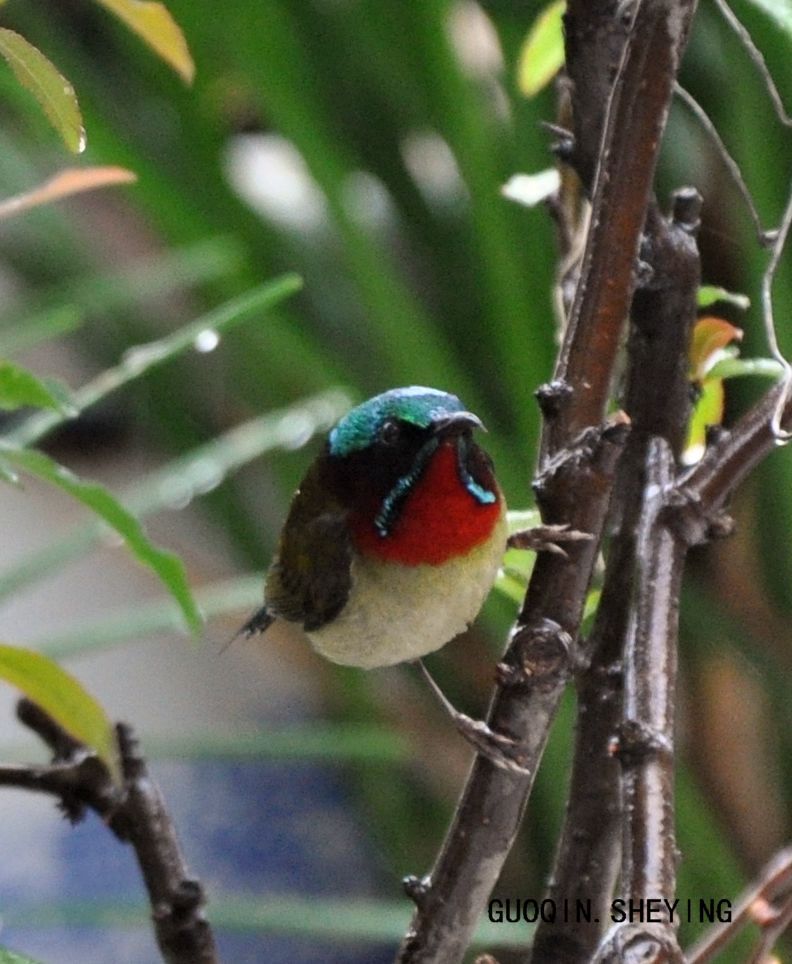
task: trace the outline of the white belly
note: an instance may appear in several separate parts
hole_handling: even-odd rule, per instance
[[[489,539],[463,557],[453,558],[443,564],[411,566],[370,558],[356,558],[352,564],[352,587],[349,601],[336,619],[320,629],[307,634],[317,652],[334,662],[368,669],[416,659],[436,650],[467,628],[479,612],[494,581],[506,547],[507,527],[504,512]]]

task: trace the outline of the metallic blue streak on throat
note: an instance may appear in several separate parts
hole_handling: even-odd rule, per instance
[[[439,446],[438,438],[431,438],[419,451],[409,473],[399,478],[383,501],[374,521],[374,525],[379,535],[384,538],[388,537],[401,509],[401,503],[420,476],[429,460]]]
[[[459,441],[457,448],[457,454],[458,470],[460,479],[468,492],[481,504],[493,504],[496,500],[496,495],[493,491],[486,489],[477,483],[468,470],[466,465],[469,443],[468,437],[462,436]]]
[[[383,501],[374,521],[374,525],[379,535],[384,539],[389,536],[398,517],[404,500],[420,477],[429,461],[439,446],[439,440],[431,437],[419,451],[411,469],[407,474],[399,478]],[[495,493],[478,484],[467,469],[466,462],[469,440],[463,435],[457,443],[457,466],[460,480],[470,495],[481,504],[493,504],[497,498]]]

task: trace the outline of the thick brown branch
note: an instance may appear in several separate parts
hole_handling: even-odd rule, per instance
[[[447,964],[461,960],[473,931],[514,841],[558,701],[573,669],[573,637],[577,633],[590,574],[608,504],[614,468],[625,437],[624,423],[601,432],[592,431],[581,446],[549,469],[545,482],[554,492],[557,499],[565,498],[575,528],[592,533],[596,538],[567,547],[568,559],[546,551],[537,557],[528,597],[500,669],[500,680],[488,718],[489,726],[519,742],[518,763],[528,771],[524,776],[499,770],[485,757],[477,756],[437,864],[420,889],[411,888],[418,909],[398,955],[399,962]]]
[[[580,964],[590,960],[603,932],[618,871],[621,821],[619,768],[608,747],[621,721],[623,680],[622,660],[638,559],[636,536],[643,504],[647,448],[653,436],[665,438],[677,456],[682,448],[690,407],[687,348],[696,313],[699,261],[695,241],[700,201],[696,193],[685,189],[675,194],[672,220],[666,222],[653,207],[648,218],[642,257],[651,270],[649,281],[637,292],[632,304],[625,405],[633,427],[618,470],[613,514],[618,530],[609,548],[603,593],[587,650],[590,655],[576,679],[578,694],[574,759],[568,804],[549,894],[559,906],[577,906],[576,901],[590,902],[593,920],[542,921],[537,928],[532,957],[534,964]]]
[[[502,675],[488,719],[491,728],[519,742],[521,763],[531,775],[499,772],[487,759],[477,757],[435,869],[421,887],[411,889],[419,904],[397,960],[449,964],[460,960],[514,840],[558,701],[575,663],[575,641],[608,507],[618,446],[601,431],[620,337],[634,285],[635,264],[656,161],[677,67],[695,0],[645,0],[639,4],[609,106],[593,200],[593,217],[580,279],[554,383],[539,398],[546,418],[537,495],[545,522],[592,533],[594,540],[575,547],[568,560],[542,552],[537,561],[525,600],[504,659]],[[618,3],[608,7],[615,17]]]
[[[689,21],[695,8],[695,0],[645,0],[637,6],[633,27],[628,35],[618,76],[608,108],[592,201],[592,216],[581,271],[553,381],[568,392],[553,418],[549,418],[545,440],[545,455],[559,450],[585,428],[601,423],[609,395],[617,350],[635,284],[636,260],[653,182],[660,140],[664,129]]]
[[[621,879],[623,897],[633,900],[657,900],[662,911],[664,901],[674,901],[677,857],[674,826],[674,734],[679,594],[687,545],[668,524],[665,500],[675,477],[675,460],[667,441],[653,438],[648,447],[645,480],[645,499],[638,532],[636,585],[625,654],[625,682],[623,720],[618,739],[618,757],[622,772],[624,834]],[[671,919],[668,915],[664,925],[642,934],[647,946],[645,961],[682,961]],[[622,940],[617,929],[610,934],[597,957],[598,962],[611,959],[614,945]],[[629,927],[630,939],[640,941],[642,929]]]

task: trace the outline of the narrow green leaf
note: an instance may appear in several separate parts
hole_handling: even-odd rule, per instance
[[[339,941],[343,944],[371,942],[398,942],[409,924],[412,909],[407,900],[398,901],[313,897],[294,894],[268,894],[264,897],[236,897],[212,901],[212,921],[216,927],[239,933],[272,933],[289,934],[321,940],[327,943]],[[150,910],[139,903],[95,900],[35,904],[14,908],[13,923],[41,926],[54,922],[101,927],[138,925],[149,926]],[[477,926],[473,940],[474,946],[490,945],[526,948],[533,935],[535,924],[483,921]]]
[[[52,125],[59,134],[68,148],[74,153],[79,153],[85,148],[85,132],[77,99],[72,85],[37,48],[15,32],[6,28],[0,28],[0,53],[8,63],[20,83],[29,90],[38,101]]]
[[[40,962],[29,957],[10,950],[7,948],[0,947],[0,964],[40,964]]]
[[[53,390],[53,386],[46,384],[27,370],[8,361],[0,360],[0,410],[11,410],[27,406],[51,409],[66,415],[74,414],[74,409],[66,402],[67,395],[65,387],[61,386]]]
[[[59,660],[108,649],[131,640],[138,641],[148,636],[178,631],[182,624],[180,609],[170,597],[164,597],[101,617],[77,622],[55,633],[34,640],[37,651]],[[224,615],[233,619],[220,625],[214,624],[208,644],[219,651],[231,635],[232,627],[239,625],[248,613],[261,605],[263,590],[263,573],[260,572],[204,586],[196,591],[196,599],[208,623]]]
[[[783,373],[783,368],[779,362],[773,359],[765,358],[746,359],[738,357],[724,357],[715,364],[708,374],[708,378],[717,379],[728,379],[736,377],[755,376],[774,378],[779,378]]]
[[[495,589],[517,604],[521,603],[524,597],[527,583],[533,568],[536,554],[532,550],[518,549],[507,549],[494,585]],[[541,523],[541,516],[537,508],[526,510],[510,510],[507,515],[509,535],[529,529]]]
[[[76,307],[68,305],[41,312],[6,328],[0,328],[0,356],[6,356],[66,333],[73,331],[83,323],[85,317]]]
[[[519,91],[526,97],[533,97],[547,85],[563,65],[565,58],[563,28],[562,18],[566,8],[565,0],[555,0],[540,12],[530,29],[520,51],[517,67],[517,82]]]
[[[752,5],[763,12],[774,21],[792,39],[792,0],[748,0]]]
[[[750,306],[750,299],[744,294],[731,292],[721,286],[705,285],[698,288],[697,303],[699,308],[706,308],[718,302],[731,304],[742,310],[747,310]]]
[[[414,752],[406,738],[390,727],[362,724],[330,724],[314,722],[280,727],[256,726],[256,730],[199,730],[182,736],[146,734],[146,757],[148,761],[171,760],[186,762],[238,761],[245,763],[278,760],[325,762],[334,766],[346,765],[394,768],[414,761]],[[7,762],[22,762],[29,757],[29,745],[21,741],[13,743],[3,741],[0,745],[0,757]]]
[[[0,462],[0,480],[13,485],[18,485],[18,476],[7,467]]]
[[[273,411],[236,426],[224,434],[140,478],[120,499],[139,519],[158,511],[182,507],[221,483],[227,475],[265,453],[278,449],[293,450],[306,443],[318,433],[328,430],[353,404],[351,397],[339,390],[331,390],[303,400],[286,408]],[[88,553],[103,537],[103,527],[100,521],[92,518],[19,561],[10,569],[0,572],[0,599],[7,598],[20,588]],[[260,595],[243,604],[252,606],[260,601]],[[167,627],[172,628],[175,622],[171,617]]]
[[[509,510],[507,514],[507,519],[509,534],[535,527],[541,523],[541,516],[538,509],[526,509],[524,510]]]
[[[707,427],[721,424],[723,415],[724,393],[722,379],[707,378],[704,382],[690,421],[688,437],[682,458],[684,463],[690,465],[700,460],[705,450]]]
[[[47,713],[78,741],[93,749],[105,764],[115,779],[119,780],[119,772],[115,738],[113,726],[100,704],[90,695],[74,677],[48,658],[31,650],[0,644],[0,678],[11,684]]]
[[[163,4],[152,0],[97,0],[98,3],[113,13],[133,31],[166,63],[170,66],[189,84],[194,79],[195,67],[184,34],[169,12]]]
[[[104,372],[74,393],[72,400],[77,410],[81,411],[155,367],[161,365],[196,345],[205,331],[219,335],[253,316],[264,312],[302,288],[302,280],[296,274],[286,274],[238,297],[164,338],[131,348],[126,352],[118,365]],[[18,430],[8,434],[7,439],[10,444],[21,446],[31,445],[64,420],[63,415],[47,412],[29,418]]]
[[[201,627],[202,619],[189,587],[183,565],[177,557],[156,547],[150,542],[138,520],[131,514],[104,488],[98,484],[82,481],[72,472],[38,451],[0,447],[0,460],[29,474],[56,485],[96,513],[120,535],[130,550],[141,563],[153,570],[180,606],[187,626],[195,633]]]

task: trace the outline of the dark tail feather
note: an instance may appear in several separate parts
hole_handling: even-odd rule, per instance
[[[255,611],[245,624],[234,634],[222,648],[220,652],[225,652],[235,640],[242,636],[248,639],[254,635],[264,633],[274,621],[275,616],[265,603],[259,610]]]

